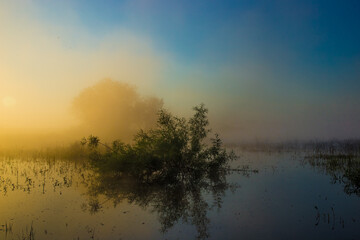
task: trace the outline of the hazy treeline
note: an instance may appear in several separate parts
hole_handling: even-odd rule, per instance
[[[127,142],[131,141],[140,128],[146,130],[156,125],[157,114],[163,105],[163,101],[156,97],[144,97],[140,95],[135,87],[128,84],[115,81],[109,79],[105,79],[83,90],[75,97],[69,107],[74,118],[76,118],[76,122],[71,126],[53,129],[40,129],[36,128],[30,129],[0,129],[0,151],[17,149],[18,151],[33,149],[63,148],[80,141],[82,137],[94,134],[100,137],[105,141],[110,141],[117,139]]]
[[[93,86],[85,89],[74,99],[72,107],[74,114],[78,117],[81,122],[80,128],[91,134],[95,134],[107,141],[111,141],[119,138],[124,141],[132,140],[134,134],[140,129],[146,130],[156,125],[157,115],[158,111],[162,108],[164,102],[160,99],[155,97],[143,97],[136,91],[135,87],[108,79],[104,79]]]
[[[349,139],[339,140],[333,139],[335,140],[320,140],[298,141],[270,142],[268,141],[257,141],[237,144],[233,144],[229,145],[229,146],[238,148],[245,151],[275,152],[294,151],[298,151],[307,152],[318,155],[347,155],[360,156],[360,139]]]
[[[105,142],[110,143],[114,140],[118,139],[124,142],[128,143],[132,141],[135,134],[141,129],[148,130],[156,126],[157,117],[159,112],[163,107],[163,103],[162,99],[152,96],[145,97],[140,94],[134,86],[109,79],[104,79],[89,87],[82,90],[78,95],[74,97],[69,108],[72,115],[76,120],[73,125],[66,127],[60,127],[53,129],[13,129],[0,128],[0,152],[9,152],[9,148],[12,152],[34,152],[38,151],[47,152],[58,152],[62,149],[73,147],[81,138],[92,134],[97,136]],[[235,147],[245,151],[308,151],[318,155],[325,154],[343,154],[360,155],[360,140],[352,139],[346,140],[325,140],[303,141],[253,141],[230,144],[225,144],[229,147]],[[229,139],[224,138],[224,143],[228,143]],[[222,131],[219,136],[223,136]]]

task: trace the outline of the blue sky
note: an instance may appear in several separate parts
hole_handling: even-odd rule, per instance
[[[268,66],[278,73],[286,81],[301,85],[333,91],[347,83],[352,85],[349,91],[359,90],[359,84],[360,40],[360,1],[220,1],[134,1],[70,1],[62,4],[75,13],[79,22],[93,38],[95,42],[108,33],[120,28],[130,30],[135,33],[149,37],[157,50],[170,54],[181,65],[188,66],[200,64],[208,71],[218,68],[231,66],[237,69],[252,62]],[[44,21],[52,21],[59,24],[63,21],[64,7],[59,7],[59,3],[54,3],[43,6]]]
[[[358,26],[360,19],[359,13],[360,7],[360,1],[235,1],[136,1],[73,1],[69,3],[77,14],[81,22],[90,33],[100,37],[108,31],[123,27],[151,36],[159,46],[164,48],[183,60],[190,61],[200,58],[210,47],[214,51],[214,55],[222,57],[215,59],[232,61],[242,56],[236,56],[247,48],[248,54],[264,56],[280,49],[289,49],[301,58],[298,60],[307,65],[309,61],[320,67],[331,67],[344,64],[345,60],[352,61],[358,59],[360,52],[360,31]],[[46,6],[48,17],[61,22],[62,8],[57,8],[57,4]]]

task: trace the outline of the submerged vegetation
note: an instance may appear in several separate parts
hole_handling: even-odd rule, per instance
[[[213,138],[207,139],[209,131],[207,115],[208,111],[203,104],[193,108],[196,113],[188,120],[174,116],[166,110],[160,110],[156,127],[147,131],[139,131],[132,144],[126,144],[118,140],[113,142],[111,146],[101,142],[97,136],[91,136],[81,142],[92,150],[90,155],[91,163],[95,170],[99,173],[90,186],[90,195],[95,199],[99,196],[104,196],[116,205],[124,200],[155,212],[161,225],[161,232],[165,233],[179,221],[190,224],[195,226],[198,234],[197,239],[204,239],[209,237],[208,227],[210,220],[207,216],[207,212],[213,208],[222,208],[222,199],[226,190],[236,188],[236,186],[228,183],[226,177],[230,169],[228,163],[236,157],[233,152],[227,153],[217,133]],[[89,209],[101,209],[97,201],[92,200],[89,205],[94,205]],[[243,175],[248,175],[252,171],[248,168],[239,169]],[[205,199],[204,193],[212,196],[213,201],[210,205]],[[209,145],[205,144],[206,140],[210,140]]]
[[[203,104],[194,108],[195,114],[188,120],[174,116],[166,110],[160,110],[156,127],[147,131],[141,130],[136,135],[132,144],[126,144],[118,140],[114,141],[111,146],[102,143],[98,137],[92,136],[83,139],[82,144],[87,145],[92,149],[90,156],[93,165],[99,172],[104,173],[111,174],[117,177],[129,177],[141,182],[152,183],[164,183],[186,181],[193,183],[220,171],[227,171],[229,161],[235,158],[234,152],[227,153],[218,135],[210,139],[210,147],[204,143],[207,136],[210,131],[207,127],[209,123],[207,116],[208,110]]]
[[[354,195],[360,196],[360,140],[349,140],[337,141],[332,141],[316,142],[312,147],[312,151],[304,157],[304,162],[317,169],[331,176],[331,182],[334,184],[339,184],[343,185],[345,193],[349,195],[356,194]]]
[[[349,195],[353,195],[354,194],[360,197],[360,158],[351,157],[343,155],[322,155],[322,157],[317,156],[304,158],[304,163],[308,164],[331,177],[331,182],[334,184],[341,184],[345,193]]]
[[[258,141],[238,144],[231,146],[238,148],[243,151],[254,152],[270,152],[268,153],[282,152],[305,153],[308,157],[325,158],[355,158],[360,156],[360,139],[348,139],[338,140],[327,140],[319,141],[321,140],[303,141],[294,141],[276,142]]]
[[[316,142],[313,146],[313,151],[311,155],[309,157],[321,159],[352,159],[359,158],[360,156],[360,140],[354,140],[348,139],[350,140],[341,140],[343,141],[338,140],[328,141]]]
[[[193,235],[200,239],[207,239],[211,234],[211,212],[222,208],[224,200],[229,193],[237,190],[239,183],[229,182],[228,177],[228,171],[218,171],[191,182],[191,176],[186,180],[161,184],[148,184],[112,174],[98,174],[87,162],[81,163],[74,161],[50,160],[24,161],[20,159],[0,161],[0,196],[7,201],[8,205],[11,200],[18,201],[24,201],[15,198],[19,195],[31,202],[33,197],[43,199],[32,203],[35,209],[30,210],[24,205],[12,211],[21,213],[28,211],[32,213],[22,217],[25,221],[16,222],[17,218],[5,217],[6,221],[2,220],[4,224],[2,229],[0,223],[0,238],[6,234],[10,236],[6,239],[35,239],[46,239],[51,238],[52,234],[61,234],[61,239],[84,239],[90,239],[95,234],[97,239],[116,239],[116,235],[122,233],[125,220],[128,215],[135,214],[135,209],[128,206],[131,204],[156,216],[160,233],[171,233],[173,228],[180,224],[195,226]],[[46,214],[50,210],[57,209],[58,205],[54,204],[53,199],[64,201],[60,208],[69,217],[73,214],[82,216],[82,223],[80,228],[78,224],[79,218],[61,218],[55,211],[53,216],[56,225],[52,227],[51,218]],[[91,215],[100,214],[105,212],[111,215],[105,215],[113,221],[105,222],[101,216],[96,224],[88,220]],[[141,215],[135,220],[140,226],[149,224],[149,219]],[[245,170],[235,174],[247,178],[253,172]],[[111,228],[119,227],[117,231],[109,233],[105,232],[111,224]],[[28,225],[34,216],[38,216],[32,225]],[[66,232],[71,228],[73,232]],[[94,228],[98,229],[94,234]],[[77,192],[82,194],[73,194]]]
[[[88,149],[84,148],[80,143],[76,142],[63,146],[52,147],[42,148],[28,148],[0,149],[0,157],[4,159],[12,159],[35,160],[40,160],[38,159],[47,160],[55,160],[55,159],[76,161],[79,160],[85,160],[88,154]]]

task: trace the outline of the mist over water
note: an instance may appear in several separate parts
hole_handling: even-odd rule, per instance
[[[1,108],[2,114],[0,129],[0,149],[14,148],[18,149],[41,148],[64,146],[77,142],[83,137],[93,134],[108,142],[118,139],[129,143],[140,129],[147,130],[155,126],[159,110],[163,108],[176,111],[175,114],[189,116],[192,108],[185,109],[181,104],[175,105],[168,103],[158,96],[141,93],[136,85],[107,78],[99,81],[81,90],[69,100],[63,102],[65,111],[60,110],[61,116],[51,113],[56,112],[57,106],[51,107],[51,101],[46,108],[33,106],[34,112],[27,114],[28,118],[21,115],[23,107],[21,102],[12,97],[4,97]],[[265,142],[300,141],[356,138],[356,131],[351,123],[357,119],[350,119],[346,125],[337,127],[333,124],[340,122],[335,119],[331,120],[327,119],[317,118],[317,113],[301,119],[291,116],[293,111],[289,111],[289,116],[279,115],[276,120],[267,117],[268,110],[262,112],[239,115],[242,110],[235,106],[224,106],[223,110],[219,104],[214,104],[215,96],[209,99],[210,110],[209,115],[212,131],[220,133],[225,143],[233,145],[246,143]]]
[[[229,1],[219,0],[206,1],[128,0],[86,1],[0,0],[0,239],[36,240],[93,239],[103,240],[128,239],[359,239],[360,219],[360,1],[284,0]]]

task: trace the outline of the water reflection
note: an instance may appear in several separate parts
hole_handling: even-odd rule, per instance
[[[238,185],[229,183],[226,178],[227,171],[218,171],[209,174],[208,176],[200,179],[184,179],[180,182],[158,185],[151,185],[111,175],[98,175],[94,178],[89,186],[89,211],[94,213],[102,208],[101,204],[98,199],[99,196],[105,196],[105,202],[110,201],[116,206],[120,202],[125,201],[135,204],[156,214],[161,225],[161,232],[165,233],[177,223],[181,221],[195,226],[198,234],[197,239],[204,239],[209,237],[209,228],[210,220],[207,215],[207,212],[215,208],[219,210],[222,206],[222,200],[227,190],[235,190]],[[240,172],[245,175],[249,175],[249,170]]]
[[[149,184],[114,175],[99,174],[93,171],[88,164],[68,161],[53,160],[49,161],[43,160],[30,161],[18,159],[0,161],[0,211],[2,215],[0,231],[6,235],[16,236],[23,232],[26,236],[35,231],[39,239],[46,238],[51,234],[68,238],[67,228],[76,223],[69,219],[59,219],[55,222],[64,222],[64,229],[55,228],[49,223],[58,217],[51,214],[57,207],[66,212],[65,217],[73,215],[81,215],[81,225],[95,228],[87,219],[88,214],[96,216],[105,212],[114,211],[125,214],[124,209],[118,206],[122,203],[137,206],[155,216],[160,224],[160,233],[166,233],[177,224],[187,224],[195,226],[198,239],[205,239],[209,237],[210,218],[208,215],[209,211],[222,208],[223,200],[228,190],[235,191],[238,186],[234,183],[230,183],[227,178],[230,170],[224,169],[217,171],[211,172],[199,178],[189,176],[179,181],[163,184]],[[253,172],[247,168],[243,168],[237,173],[249,177]],[[83,233],[77,228],[76,233],[82,236],[94,235],[94,231]],[[105,233],[96,228],[101,239],[108,239],[104,236],[114,233]],[[20,204],[18,208],[14,208],[15,204]],[[31,228],[32,232],[25,230]]]
[[[227,239],[323,239],[359,239],[359,218],[360,214],[359,201],[359,160],[339,158],[335,159],[304,159],[305,167],[298,167],[299,159],[291,159],[291,155],[252,154],[242,155],[232,166],[250,164],[249,168],[244,168],[237,174],[230,174],[225,170],[195,179],[190,176],[182,181],[159,185],[141,183],[117,176],[98,174],[92,170],[86,162],[80,162],[56,160],[41,160],[29,161],[21,159],[0,160],[0,239],[28,239],[33,233],[36,239],[133,239],[190,239],[194,238]],[[260,169],[259,174],[253,175],[251,169]],[[328,173],[335,185],[329,184],[329,176],[320,173]],[[233,183],[241,184],[241,190]]]
[[[360,197],[360,158],[354,157],[332,157],[324,158],[308,157],[304,159],[304,162],[326,174],[330,176],[332,184],[339,184],[343,185],[343,189],[346,194],[351,195],[356,195]]]

